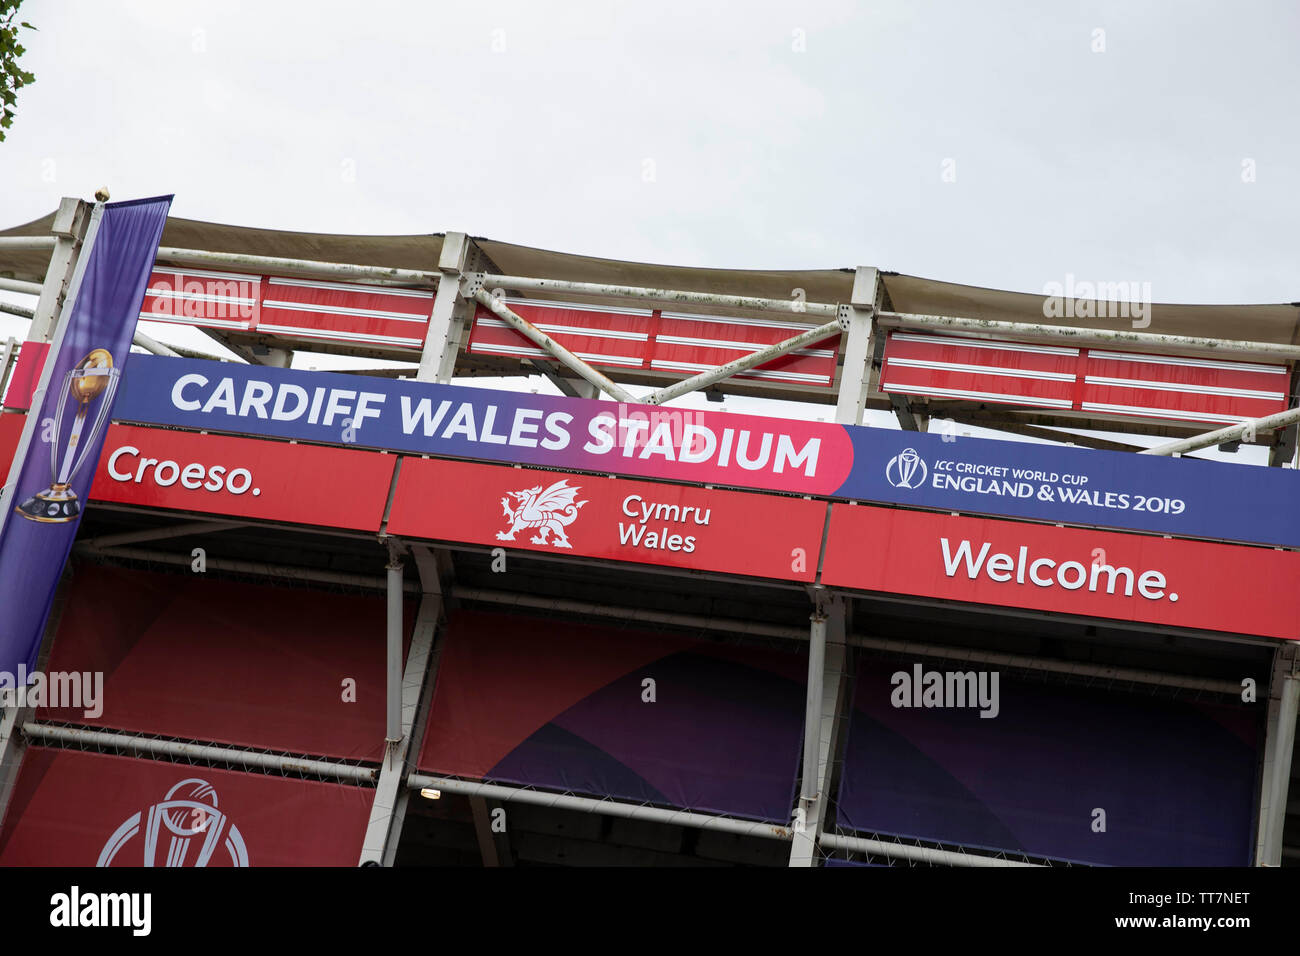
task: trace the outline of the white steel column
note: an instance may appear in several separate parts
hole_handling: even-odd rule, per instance
[[[4,396],[12,365],[16,362],[19,346],[17,340],[9,336],[5,342],[3,348],[0,348],[0,400]]]
[[[840,306],[840,323],[847,334],[844,340],[844,360],[839,385],[835,419],[836,423],[857,425],[861,423],[870,381],[873,355],[874,321],[883,287],[876,267],[859,266],[856,273],[850,304]]]
[[[1257,866],[1280,866],[1282,846],[1297,720],[1297,706],[1300,701],[1300,673],[1297,669],[1297,648],[1293,645],[1283,645],[1276,648],[1269,689],[1268,718],[1261,778],[1258,820],[1258,838],[1255,860]]]
[[[386,657],[387,670],[386,687],[386,742],[391,747],[401,742],[405,735],[402,725],[402,661],[404,594],[404,564],[393,539],[389,539],[389,551],[390,559],[386,567]]]
[[[23,728],[36,718],[36,706],[17,706],[16,688],[12,691],[0,692],[0,824],[4,823],[6,812],[28,743]],[[37,657],[36,670],[44,672],[46,667],[64,604],[63,580],[58,586]],[[15,695],[11,702],[9,694]]]
[[[29,341],[49,341],[52,335],[75,271],[81,244],[89,222],[92,203],[65,196],[61,201],[51,228],[55,240],[54,248],[27,336]]]
[[[438,265],[440,277],[416,381],[448,383],[452,377],[459,348],[460,335],[468,306],[460,288],[460,280],[466,265],[470,239],[463,232],[447,232],[444,237]]]
[[[419,569],[424,592],[416,620],[401,686],[400,740],[387,742],[371,812],[358,864],[391,866],[395,856],[409,794],[403,786],[410,760],[414,758],[420,732],[419,720],[427,703],[438,622],[443,610],[443,594],[435,560],[430,550],[416,545],[412,550]]]
[[[801,794],[796,813],[790,867],[810,867],[816,865],[816,851],[831,787],[833,766],[838,744],[840,725],[839,715],[846,685],[846,603],[840,595],[822,596],[812,617],[805,725],[805,737]]]

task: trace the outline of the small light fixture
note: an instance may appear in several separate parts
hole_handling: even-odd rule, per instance
[[[441,795],[440,790],[432,788],[422,788],[420,791],[420,795],[426,799],[435,800],[440,799]]]

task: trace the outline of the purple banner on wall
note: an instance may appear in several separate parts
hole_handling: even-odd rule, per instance
[[[458,609],[449,614],[419,767],[422,771],[738,816],[784,824],[790,821],[801,745],[807,663],[801,648],[786,650],[717,644],[676,635],[534,617]]]
[[[171,202],[171,196],[95,207],[80,258],[0,501],[0,670],[16,672],[20,664],[33,669],[53,597],[75,535],[104,439],[117,385],[129,354],[136,323]]]
[[[980,707],[896,706],[894,673],[912,673],[914,664],[869,662],[859,672],[838,796],[838,823],[842,828],[1101,865],[1168,866],[1246,866],[1251,859],[1260,722],[1257,713],[1240,707],[1045,683],[1001,672],[994,717],[980,717]]]

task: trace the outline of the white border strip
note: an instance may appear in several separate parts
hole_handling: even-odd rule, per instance
[[[207,278],[220,281],[241,281],[260,285],[263,276],[230,272],[217,272],[182,269],[155,265],[151,273],[164,274],[183,277]]]
[[[891,339],[951,346],[1058,355],[1076,358],[1081,350],[1077,348],[1046,346],[963,338],[955,336],[927,335],[919,333],[896,331],[890,337]]]
[[[1101,349],[1089,349],[1089,357],[1101,361],[1109,360],[1140,363],[1195,367],[1223,370],[1286,375],[1288,370],[1286,366],[1267,365],[1251,363],[1207,360],[1158,355],[1147,355],[1136,353],[1112,352]]]
[[[364,343],[387,345],[397,345],[415,348],[420,348],[424,342],[420,339],[362,333],[356,333],[285,326],[262,323],[253,332],[266,332],[282,334],[290,337],[359,342]]]
[[[262,302],[263,310],[272,309],[299,312],[310,312],[323,314],[383,319],[428,324],[429,315],[420,316],[414,313],[404,313],[348,307],[321,305],[268,299]]]
[[[1237,424],[1251,420],[1249,416],[1231,416],[1200,412],[1183,411],[1179,410],[1146,408],[1090,402],[1082,402],[1082,410],[1109,412],[1119,414],[1131,414],[1143,417],[1151,417],[1190,421],[1220,422],[1226,424]]]
[[[539,348],[520,346],[475,344],[470,350],[471,354],[484,354],[515,355],[527,357],[539,357],[554,361],[555,356]],[[575,355],[590,363],[639,367],[643,366],[643,359],[638,357],[621,356],[576,352]]]
[[[819,383],[829,384],[831,380],[830,376],[776,370],[750,369],[735,373],[735,377],[764,378],[794,382]],[[704,364],[656,360],[651,363],[651,368],[668,371],[693,372],[711,370],[717,366]]]
[[[660,313],[662,319],[681,321],[703,322],[716,323],[728,325],[761,326],[769,328],[785,329],[797,332],[801,332],[817,327],[814,323],[803,324],[795,322],[786,322],[756,318],[742,318],[671,312],[664,311]]]
[[[881,389],[886,392],[897,392],[932,395],[939,397],[948,397],[1001,402],[1016,404],[1068,409],[1074,404],[1070,399],[1058,399],[1035,398],[1019,395],[1009,395],[925,386],[914,386],[896,382],[882,382]]]
[[[678,346],[735,350],[746,353],[752,353],[779,343],[757,343],[676,336],[659,335],[655,338],[657,344],[677,345]],[[800,349],[788,354],[799,354],[821,358],[830,358],[834,356],[834,351],[826,349]],[[836,334],[831,332],[828,338]]]
[[[578,335],[641,342],[648,341],[648,333],[632,332],[560,325],[545,323],[534,323],[536,328],[549,334]],[[480,326],[505,329],[515,331],[513,326],[500,319],[480,316],[476,323]]]
[[[1076,373],[1045,372],[1020,369],[1004,369],[995,367],[901,358],[887,358],[888,365],[929,370],[982,374],[1049,381],[1074,382],[1078,379]]]
[[[1113,378],[1098,376],[1087,376],[1084,383],[1107,387],[1117,387],[1182,392],[1196,394],[1266,400],[1283,400],[1286,396],[1281,392],[1268,392],[1255,390],[1223,387],[1206,386],[1168,382]]]
[[[431,290],[400,289],[392,287],[318,281],[274,277],[269,279],[270,287],[283,286],[305,288],[327,291],[426,299],[432,302],[435,293]]]
[[[654,310],[617,306],[604,306],[579,303],[511,297],[507,296],[503,301],[510,307],[521,306],[531,308],[569,310],[583,312],[600,312],[621,315],[628,315],[647,318],[652,316]]]
[[[239,296],[230,296],[202,293],[195,293],[179,291],[158,291],[151,289],[146,291],[146,297],[151,297],[157,299],[218,303],[230,303],[252,307],[256,305],[257,299]]]
[[[195,327],[209,327],[242,330],[248,331],[251,320],[236,321],[204,318],[200,316],[196,318],[166,314],[141,312],[139,316],[140,321],[160,322],[172,324],[180,324]]]

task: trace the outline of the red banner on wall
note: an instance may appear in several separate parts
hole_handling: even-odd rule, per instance
[[[371,531],[379,531],[395,464],[395,456],[372,452],[119,425],[110,428],[90,496],[97,501]]]
[[[296,590],[194,573],[164,573],[80,563],[71,576],[48,667],[53,673],[83,674],[82,699],[68,706],[40,708],[39,719],[341,758],[380,760],[383,753],[385,682],[385,606],[383,596]],[[408,641],[417,606],[408,600],[404,613],[404,636]]]
[[[827,506],[818,501],[449,461],[407,458],[402,464],[387,529],[396,535],[717,572],[800,581],[813,581]]]
[[[1300,553],[986,519],[838,504],[833,509],[821,580],[824,585],[1168,625],[1300,640],[1300,606],[1289,600],[1270,600],[1268,595],[1291,595],[1300,581]]]
[[[3,396],[5,407],[11,409],[30,409],[34,392],[38,385],[50,348],[49,342],[28,341],[23,343],[9,381]]]
[[[2,414],[0,418],[0,470],[7,474],[25,422],[25,416],[18,414]]]
[[[215,866],[355,866],[358,861],[374,793],[370,788],[74,751],[33,747],[26,753],[0,835],[0,866]]]

